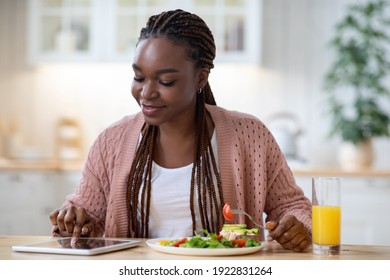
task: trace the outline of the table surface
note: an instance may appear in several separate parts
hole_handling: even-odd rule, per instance
[[[224,259],[263,260],[317,260],[324,259],[337,260],[341,259],[346,260],[358,260],[362,259],[367,260],[390,260],[390,246],[351,245],[342,245],[340,254],[333,256],[322,256],[314,255],[309,248],[304,252],[298,253],[283,249],[275,242],[264,244],[260,251],[247,255],[214,257],[216,256],[187,256],[162,253],[155,251],[145,244],[146,239],[139,239],[143,242],[139,246],[114,252],[91,256],[61,255],[54,254],[28,253],[16,252],[12,250],[12,246],[53,240],[55,238],[48,236],[0,236],[0,260],[79,260],[92,260],[96,259],[105,260],[198,260],[222,258]]]

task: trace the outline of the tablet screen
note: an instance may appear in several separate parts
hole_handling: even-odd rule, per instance
[[[19,246],[14,246],[11,248],[15,251],[30,252],[43,253],[66,254],[88,255],[92,255],[110,252],[128,248],[138,246],[141,242],[137,240],[117,239],[107,238],[82,238],[75,244],[71,244],[71,238],[58,238],[50,241],[32,244],[23,245]]]
[[[63,248],[78,249],[94,249],[99,248],[127,243],[129,241],[125,241],[110,239],[94,239],[96,238],[90,239],[86,238],[82,238],[75,244],[71,244],[71,239],[69,238],[66,238],[58,240],[59,245]],[[53,246],[57,246],[57,243],[56,245]]]

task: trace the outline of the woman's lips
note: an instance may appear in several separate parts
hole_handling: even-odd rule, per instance
[[[142,104],[142,111],[145,116],[152,117],[156,115],[164,106],[155,106]]]

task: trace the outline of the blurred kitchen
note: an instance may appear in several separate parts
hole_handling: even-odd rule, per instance
[[[181,8],[196,12],[205,19],[213,31],[217,45],[217,60],[210,76],[210,82],[218,105],[229,109],[247,112],[256,116],[269,126],[286,155],[298,182],[311,198],[311,178],[315,176],[338,176],[343,178],[343,220],[342,243],[389,244],[390,219],[384,218],[390,211],[390,138],[385,135],[390,126],[384,119],[384,134],[367,140],[369,152],[366,159],[357,158],[347,159],[356,145],[344,145],[359,142],[354,138],[345,137],[345,132],[329,135],[336,125],[330,111],[329,93],[324,86],[327,74],[338,57],[335,49],[328,43],[337,36],[336,24],[346,18],[348,4],[370,2],[361,0],[141,0],[0,0],[0,234],[31,235],[50,235],[49,213],[61,204],[66,194],[74,189],[79,179],[83,161],[92,142],[104,128],[124,116],[138,111],[138,106],[131,96],[130,87],[133,76],[131,65],[132,55],[139,31],[150,15],[171,8]],[[390,112],[389,94],[384,91],[374,98],[386,115]],[[390,77],[386,74],[383,81],[383,88],[390,89]],[[384,60],[389,60],[390,42],[386,43]],[[345,97],[350,107],[353,103],[353,98]],[[388,8],[384,14],[389,20]]]

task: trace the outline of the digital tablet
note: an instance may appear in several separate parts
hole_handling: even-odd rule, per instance
[[[135,240],[120,239],[104,238],[81,238],[75,245],[71,244],[71,237],[67,238],[59,238],[54,240],[31,244],[24,245],[12,246],[12,250],[20,252],[46,253],[59,254],[84,255],[93,255],[111,252],[133,247],[140,245],[141,241]]]

